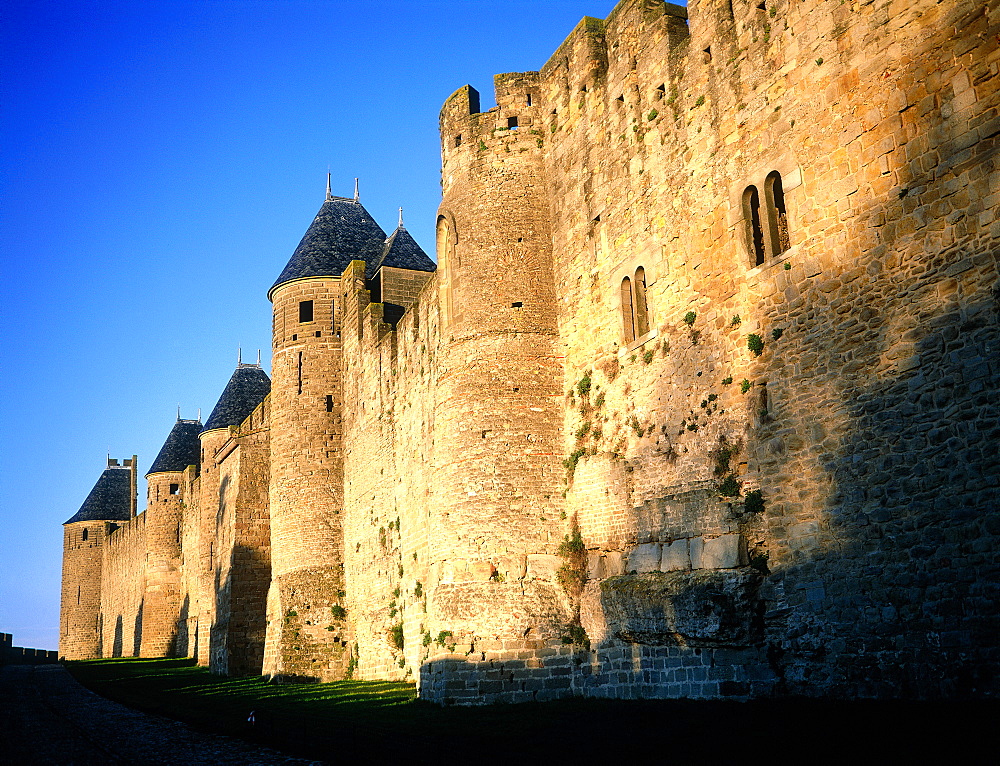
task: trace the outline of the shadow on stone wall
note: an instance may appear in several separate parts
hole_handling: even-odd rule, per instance
[[[1000,663],[1000,590],[996,583],[1000,498],[1000,426],[1000,306],[982,290],[971,303],[936,300],[955,287],[950,276],[970,267],[971,256],[954,250],[937,259],[940,271],[929,279],[923,298],[915,295],[904,320],[911,324],[912,356],[898,358],[899,374],[868,377],[865,385],[852,388],[848,377],[839,393],[848,416],[840,447],[815,457],[832,482],[823,516],[800,530],[791,562],[767,579],[771,603],[788,610],[785,617],[771,626],[769,637],[788,691],[811,694],[821,689],[856,696],[957,697],[996,694]],[[901,317],[879,316],[877,306],[857,307],[887,354],[884,328]]]
[[[213,672],[236,676],[259,676],[263,670],[266,617],[267,586],[270,581],[270,560],[260,550],[244,545],[234,545],[224,580],[216,574],[216,603],[210,635],[210,667]],[[309,681],[320,679],[302,679]]]
[[[141,600],[138,607],[134,622],[132,656],[136,657],[140,656],[142,637],[144,600]]]

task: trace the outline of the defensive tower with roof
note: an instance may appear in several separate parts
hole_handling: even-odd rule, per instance
[[[182,515],[186,504],[192,502],[190,482],[186,478],[187,468],[200,464],[199,434],[202,428],[201,420],[186,420],[178,418],[146,475],[147,485],[147,502],[144,514],[147,555],[145,591],[141,613],[141,657],[169,657],[186,650],[186,621],[180,619],[183,599],[181,584],[182,553],[181,548]]]
[[[340,604],[344,590],[342,506],[343,472],[341,417],[343,402],[340,287],[340,275],[352,260],[362,260],[372,268],[383,254],[386,235],[357,199],[332,196],[328,183],[326,199],[281,274],[267,294],[273,305],[271,424],[271,471],[269,491],[272,577],[267,608],[269,630],[265,650],[265,673],[281,679],[305,675],[339,679],[345,673],[349,659],[344,642],[303,641],[289,615],[317,624],[329,620],[332,608]]]
[[[76,514],[64,523],[64,535],[59,646],[59,655],[67,659],[83,659],[101,656],[101,597],[104,543],[109,533],[136,515],[136,455],[129,459],[118,460],[109,458],[107,466]]]

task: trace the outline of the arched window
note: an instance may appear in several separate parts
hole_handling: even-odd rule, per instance
[[[641,337],[649,331],[649,324],[646,294],[646,284],[644,268],[640,267],[636,269],[633,285],[634,299],[633,304],[635,331],[637,337]]]
[[[771,235],[772,255],[777,256],[789,249],[790,245],[786,211],[781,176],[777,171],[772,171],[765,180],[765,196],[767,204],[769,226]]]
[[[649,320],[646,293],[646,283],[644,267],[638,267],[634,274],[634,279],[627,276],[622,279],[620,291],[624,337],[626,345],[631,343],[645,335],[649,332]]]
[[[631,280],[628,276],[622,280],[621,287],[621,305],[625,343],[629,344],[636,339],[635,330]]]
[[[749,249],[751,262],[753,266],[763,265],[765,261],[765,251],[763,229],[761,223],[759,194],[756,186],[750,185],[745,190],[743,194],[743,212],[746,229],[747,244]]]

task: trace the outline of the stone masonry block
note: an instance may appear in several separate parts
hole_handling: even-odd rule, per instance
[[[709,569],[731,569],[744,564],[746,559],[745,546],[739,534],[728,534],[704,540],[700,560],[700,568]]]
[[[548,554],[529,554],[527,557],[527,573],[526,575],[528,579],[538,579],[552,581],[556,580],[556,572],[563,562],[559,556]]]
[[[637,546],[629,555],[627,570],[639,573],[658,571],[660,566],[660,553],[661,545],[658,543],[645,543]]]
[[[687,538],[682,538],[662,546],[661,557],[659,569],[662,571],[676,571],[691,569],[691,564],[689,552],[689,542]]]

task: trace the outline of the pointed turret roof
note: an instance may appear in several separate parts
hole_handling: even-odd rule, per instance
[[[131,470],[128,466],[109,466],[101,475],[76,514],[64,524],[69,524],[84,521],[106,520],[111,521],[126,521],[131,518],[132,506],[132,493]]]
[[[384,266],[420,271],[431,272],[436,271],[436,266],[404,227],[400,224],[390,237],[386,240],[381,257],[375,266],[374,271]]]
[[[270,391],[271,382],[267,374],[256,364],[241,364],[236,368],[201,432],[225,428],[238,425],[263,401]]]
[[[182,420],[178,419],[169,434],[164,444],[146,475],[164,472],[184,471],[189,465],[198,465],[200,460],[200,442],[198,436],[202,428],[201,420]]]
[[[340,198],[328,195],[286,266],[268,292],[269,297],[277,287],[288,282],[312,277],[331,276],[340,276],[351,260],[365,260],[370,273],[382,254],[386,235],[357,199]]]

